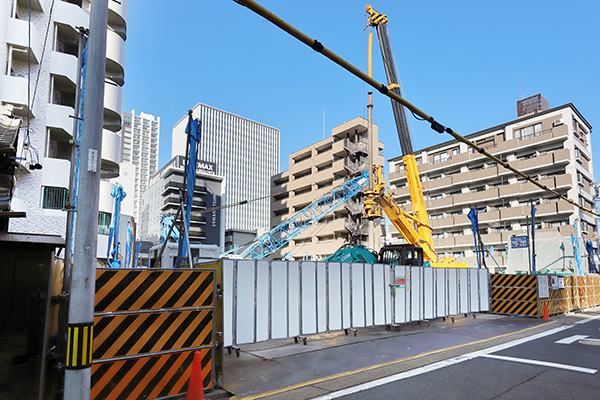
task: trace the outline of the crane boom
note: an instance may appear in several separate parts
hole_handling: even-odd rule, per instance
[[[322,196],[278,225],[269,232],[264,234],[248,245],[243,247],[242,250],[236,257],[257,260],[262,259],[281,248],[296,236],[316,223],[323,217],[336,209],[365,188],[368,182],[368,175],[366,170],[361,175],[346,182],[340,186]]]
[[[369,4],[364,8],[370,16],[368,21],[369,25],[375,27],[381,51],[388,84],[388,89],[397,95],[402,97],[398,78],[396,72],[396,67],[393,55],[389,34],[386,15],[376,12]],[[404,155],[413,154],[413,149],[410,137],[405,110],[403,105],[391,99],[392,107],[395,119],[401,150]]]

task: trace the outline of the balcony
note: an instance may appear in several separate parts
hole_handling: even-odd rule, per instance
[[[123,40],[126,40],[126,31],[127,9],[127,0],[109,0],[108,9],[109,7],[108,16],[108,24],[112,30],[118,34]]]
[[[125,49],[125,42],[123,38],[115,32],[108,30],[107,35],[106,52],[107,50],[106,65],[106,77],[121,86],[124,84]],[[110,1],[112,4],[114,1]]]
[[[73,129],[74,119],[70,117],[74,115],[74,110],[72,107],[55,104],[47,104],[47,115],[46,124],[49,128],[53,128],[61,130],[64,134],[68,135],[72,139],[73,137]]]
[[[76,86],[77,82],[78,66],[78,61],[76,56],[70,54],[54,51],[53,51],[51,55],[51,59],[50,72],[52,75],[66,77],[71,83],[71,84]]]
[[[451,238],[446,238],[434,239],[433,243],[436,250],[446,249],[455,247],[455,242],[453,237],[449,237]]]
[[[102,150],[101,154],[102,158],[101,163],[101,178],[114,178],[119,176],[120,152],[120,135],[117,133],[104,129],[103,128],[102,137]]]
[[[16,49],[26,51],[16,51],[12,54],[14,59],[27,60],[28,56],[27,51],[29,47],[29,24],[27,20],[23,19],[8,18],[8,24],[6,32],[6,41],[7,45],[12,46]],[[39,65],[42,51],[42,42],[35,29],[31,29],[31,52],[32,62]]]
[[[103,128],[115,132],[121,131],[122,92],[122,88],[118,85],[107,82],[105,83],[104,102],[104,115]]]
[[[430,224],[434,231],[437,229],[448,228],[453,227],[454,225],[454,217],[451,216],[449,217],[434,219],[430,219]]]
[[[565,174],[561,175],[557,175],[554,179],[554,186],[556,189],[561,188],[571,188],[573,185],[573,179],[570,174]]]
[[[2,84],[0,87],[0,101],[15,105],[14,114],[21,117],[26,117],[28,113],[28,106],[27,108],[28,100],[28,82],[27,77],[23,77],[2,75]],[[36,111],[35,104],[31,111],[32,117],[35,117]],[[33,93],[33,86],[30,92]]]
[[[75,33],[75,27],[81,27],[89,29],[89,16],[82,8],[75,4],[64,1],[56,1],[53,10],[53,18],[56,23],[65,25],[71,27]]]
[[[65,160],[53,158],[42,158],[40,161],[43,166],[42,173],[41,186],[68,188],[69,186],[71,172],[70,171],[70,166],[71,164],[69,160]]]

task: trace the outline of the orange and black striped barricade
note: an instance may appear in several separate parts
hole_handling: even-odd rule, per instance
[[[206,264],[205,268],[181,269],[97,269],[93,340],[91,398],[95,400],[106,399],[160,399],[186,393],[191,370],[194,351],[199,350],[202,356],[203,388],[212,388],[215,381],[215,314],[216,264]]]

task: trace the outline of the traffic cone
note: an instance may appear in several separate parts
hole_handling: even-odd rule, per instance
[[[547,303],[544,303],[543,319],[542,317],[543,320],[548,320],[550,319],[549,316],[547,305]]]
[[[201,355],[199,351],[195,351],[193,360],[186,399],[187,400],[205,400],[204,394],[202,374]]]

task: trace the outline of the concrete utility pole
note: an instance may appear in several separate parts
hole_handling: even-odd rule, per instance
[[[95,285],[98,224],[98,216],[103,115],[103,107],[106,61],[106,49],[108,6],[108,0],[94,0],[91,5],[90,30],[88,45],[88,60],[81,142],[81,149],[79,184],[79,193],[76,223],[69,312],[64,396],[65,400],[89,399],[91,387],[91,365]]]

